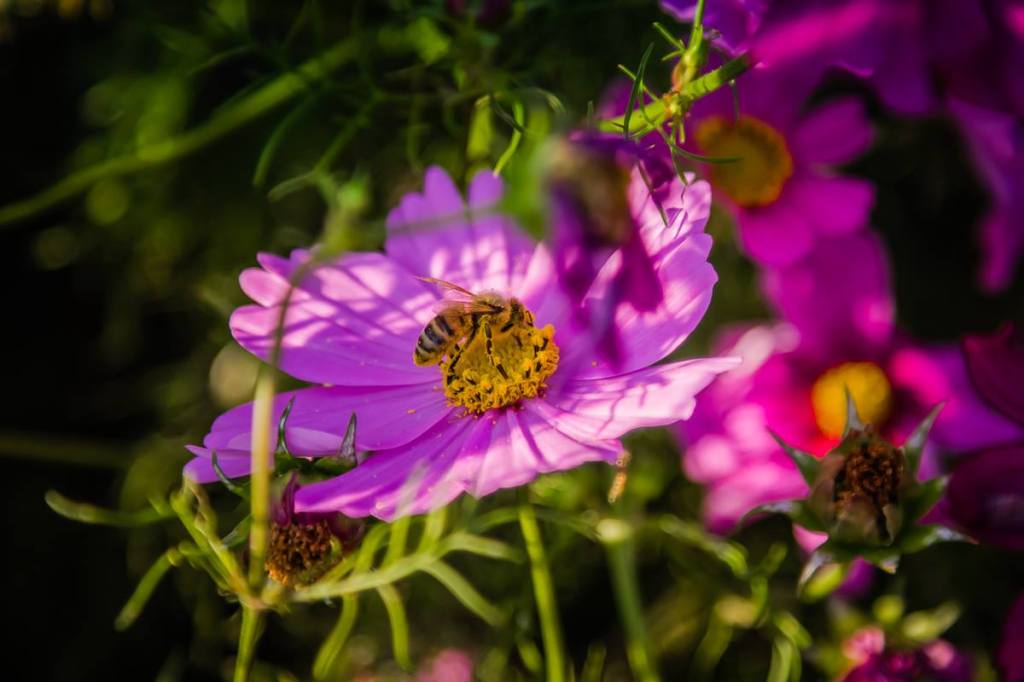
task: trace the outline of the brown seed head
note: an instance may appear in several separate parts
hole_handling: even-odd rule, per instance
[[[286,586],[303,585],[313,582],[331,567],[340,557],[340,553],[336,553],[332,542],[334,535],[327,520],[322,519],[311,524],[293,523],[286,525],[272,524],[266,564],[266,571],[272,579]]]

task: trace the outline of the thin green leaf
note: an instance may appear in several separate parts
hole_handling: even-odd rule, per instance
[[[769,433],[795,464],[807,484],[812,485],[816,481],[820,467],[820,461],[811,454],[807,452],[789,445],[778,435],[769,429]]]
[[[359,594],[351,594],[343,597],[338,621],[319,649],[314,662],[313,671],[314,678],[319,680],[328,679],[335,675],[334,667],[354,626],[357,619],[359,607]]]
[[[171,548],[166,551],[153,563],[140,580],[135,590],[115,619],[114,627],[119,631],[123,631],[132,625],[143,609],[163,577],[172,567],[177,566],[183,557],[182,553],[176,548]]]
[[[791,678],[793,667],[799,659],[799,654],[791,640],[781,636],[773,639],[772,653],[769,670],[765,682],[786,682]]]
[[[274,156],[288,134],[313,108],[317,101],[317,97],[312,96],[307,98],[285,116],[271,134],[261,151],[252,180],[253,187],[261,188],[265,184]]]
[[[660,35],[672,46],[681,52],[686,50],[686,46],[682,40],[676,37],[659,22],[654,22],[653,26]]]
[[[949,476],[942,476],[925,481],[913,487],[902,503],[905,524],[912,524],[924,516],[942,497],[948,485]]]
[[[961,608],[955,602],[948,602],[928,611],[920,611],[909,614],[904,618],[900,627],[900,634],[909,641],[922,645],[933,641],[939,637],[957,621],[961,614]]]
[[[226,547],[232,548],[240,546],[248,540],[251,521],[251,517],[246,516],[221,540]]]
[[[405,671],[411,671],[413,667],[409,652],[409,638],[408,621],[404,605],[397,589],[392,585],[385,585],[377,587],[377,592],[383,603],[387,612],[391,628],[393,656],[397,664]]]
[[[850,564],[837,562],[833,555],[818,550],[812,554],[801,573],[798,584],[798,594],[804,602],[815,602],[829,595],[840,586],[848,571]]]
[[[906,554],[912,554],[923,550],[939,542],[963,542],[976,544],[972,538],[952,529],[937,525],[916,525],[909,528],[898,540],[900,550]]]
[[[916,478],[922,453],[930,431],[945,404],[943,401],[935,406],[915,429],[906,440],[903,447],[907,462],[908,469],[913,477]]]
[[[105,509],[97,506],[68,499],[55,490],[48,490],[44,497],[46,504],[56,513],[66,518],[83,523],[124,527],[134,527],[152,524],[173,517],[173,513],[168,509],[162,510],[154,508],[131,512]]]
[[[386,566],[393,563],[401,558],[405,553],[408,534],[411,522],[411,517],[405,516],[394,521],[390,527],[387,550],[381,566]]]
[[[606,647],[600,643],[594,643],[589,646],[580,677],[580,682],[601,682],[603,674],[607,652]]]
[[[461,551],[488,558],[513,562],[523,562],[522,553],[516,548],[501,541],[472,534],[459,532],[448,536],[439,545],[442,553]]]
[[[646,49],[643,55],[635,78],[634,78],[623,121],[623,134],[628,140],[631,136],[630,123],[634,107],[636,104],[640,90],[643,85],[644,74],[653,49],[653,42]]]
[[[425,566],[423,570],[437,580],[461,603],[469,610],[493,627],[497,627],[503,623],[505,619],[504,612],[481,595],[469,582],[465,577],[443,561],[439,561]]]
[[[422,552],[427,551],[433,548],[444,533],[447,519],[447,507],[441,507],[432,511],[426,516],[422,535],[416,552]]]
[[[525,110],[522,103],[517,100],[513,104],[513,131],[508,145],[496,163],[493,173],[498,176],[517,151],[522,139],[524,132],[523,125],[525,121]]]
[[[218,479],[225,487],[229,491],[244,500],[249,500],[248,492],[242,487],[234,483],[225,473],[219,464],[217,452],[214,449],[211,453],[211,465]]]

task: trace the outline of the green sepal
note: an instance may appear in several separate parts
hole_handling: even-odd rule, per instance
[[[940,403],[935,406],[915,429],[906,440],[903,447],[908,469],[912,476],[916,479],[922,453],[930,431],[945,403]]]
[[[961,614],[961,607],[956,602],[946,602],[930,610],[913,612],[907,615],[900,625],[898,633],[900,639],[907,643],[912,643],[919,646],[936,640],[958,620]]]
[[[826,528],[817,515],[812,512],[804,500],[789,500],[760,505],[747,512],[740,520],[736,527],[743,527],[756,520],[758,516],[770,514],[783,514],[790,518],[792,522],[808,530],[816,532],[826,532]]]
[[[294,457],[290,452],[287,446],[285,436],[287,422],[295,402],[295,397],[293,396],[286,405],[278,422],[277,437],[277,442],[274,454],[281,453],[290,458]]]
[[[904,523],[913,524],[924,516],[942,497],[948,485],[949,479],[948,475],[927,480],[916,485],[911,488],[901,503],[904,515]]]
[[[805,481],[810,486],[816,481],[820,468],[820,461],[810,453],[791,446],[784,442],[782,438],[777,434],[769,429],[768,431],[773,438],[783,449],[797,467]]]
[[[844,391],[846,403],[846,421],[842,435],[843,440],[854,430],[863,431],[866,427],[859,414],[853,397],[848,387],[844,385]]]
[[[976,544],[975,540],[964,534],[941,525],[916,525],[911,527],[898,538],[900,552],[910,554],[918,552],[940,542],[964,542]]]
[[[248,500],[249,496],[248,491],[243,487],[233,482],[225,473],[219,464],[216,450],[211,450],[211,465],[219,481],[232,493],[244,500]]]
[[[357,422],[357,417],[354,411],[350,416],[343,439],[336,457],[353,466],[357,464],[356,449],[355,445]]]
[[[833,592],[841,585],[849,570],[850,565],[849,561],[841,561],[823,546],[814,551],[811,555],[801,571],[797,587],[797,595],[804,602],[815,602],[827,596]]]

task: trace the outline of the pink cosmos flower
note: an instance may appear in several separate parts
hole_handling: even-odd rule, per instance
[[[739,162],[706,164],[706,174],[722,204],[735,216],[740,243],[752,259],[763,265],[776,267],[794,264],[809,254],[818,239],[855,232],[865,226],[874,200],[874,188],[869,181],[837,174],[830,167],[849,162],[866,150],[873,135],[859,99],[841,96],[806,110],[801,109],[814,82],[794,80],[783,70],[765,68],[749,71],[737,82],[739,115],[735,116],[732,93],[726,88],[696,102],[689,118],[689,143],[699,154],[721,158],[740,157]]]
[[[728,331],[721,337],[715,350],[744,357],[743,365],[724,375],[705,391],[692,419],[679,427],[685,444],[684,467],[689,478],[707,485],[704,512],[709,527],[718,532],[728,531],[746,512],[763,503],[805,496],[807,487],[792,463],[768,433],[768,428],[795,446],[821,456],[836,443],[845,419],[844,385],[850,389],[863,420],[878,426],[886,437],[900,443],[934,405],[947,402],[932,432],[922,477],[928,477],[940,464],[939,455],[957,454],[1022,438],[1024,429],[991,408],[975,393],[959,349],[952,345],[925,345],[913,342],[894,329],[888,272],[882,247],[874,233],[867,231],[821,241],[812,258],[792,267],[765,273],[765,290],[785,321],[772,325],[755,325]]]
[[[389,216],[385,253],[349,253],[314,269],[294,289],[284,322],[280,368],[292,376],[318,385],[278,395],[274,403],[274,423],[294,398],[283,438],[293,456],[313,458],[337,453],[350,413],[357,415],[356,447],[373,453],[349,473],[299,488],[295,501],[296,512],[340,512],[353,517],[373,515],[386,520],[435,508],[466,492],[478,496],[527,483],[542,473],[567,469],[592,461],[616,461],[623,449],[618,437],[636,428],[671,423],[692,413],[695,395],[719,373],[736,365],[733,359],[702,359],[656,365],[684,340],[706,312],[716,275],[707,260],[711,240],[703,231],[709,208],[709,187],[700,181],[685,187],[678,181],[664,203],[666,223],[656,210],[640,231],[664,294],[655,309],[641,313],[625,301],[616,307],[613,318],[622,342],[619,369],[596,357],[580,357],[592,348],[572,322],[574,302],[560,289],[549,249],[528,239],[510,220],[492,211],[502,192],[501,182],[489,173],[478,174],[469,186],[467,203],[444,171],[433,167],[426,172],[423,192],[406,195]],[[412,361],[421,333],[438,313],[442,291],[417,277],[437,278],[471,290],[518,298],[525,310],[520,316],[477,318],[476,330],[438,366],[418,366]],[[239,308],[231,318],[231,331],[242,346],[264,359],[272,349],[290,279],[312,254],[298,250],[288,259],[262,254],[261,268],[244,271],[239,282],[256,304]],[[216,450],[222,470],[231,477],[247,474],[252,404],[233,409],[216,420],[185,474],[201,482],[217,480],[209,459]],[[604,296],[622,255],[615,251],[600,270],[584,301]]]
[[[887,647],[885,634],[877,627],[868,627],[857,632],[844,643],[843,653],[854,665],[842,676],[842,682],[912,682],[920,680],[932,680],[936,682],[970,682],[973,678],[974,669],[970,658],[945,640],[937,639],[916,649],[899,649]]]
[[[829,65],[838,65],[859,73],[870,73],[879,60],[878,47],[873,48],[869,39],[871,30],[878,28],[881,8],[878,0],[711,0],[706,3],[703,25],[720,33],[719,45],[734,53],[750,52],[755,60],[769,66],[786,68],[796,67],[816,77]],[[693,19],[696,0],[661,0],[661,9],[687,23]]]

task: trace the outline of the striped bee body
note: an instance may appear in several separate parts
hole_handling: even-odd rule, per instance
[[[452,356],[473,341],[482,327],[489,338],[492,333],[491,326],[505,333],[512,325],[519,324],[528,319],[532,325],[532,316],[517,299],[504,297],[494,292],[476,294],[452,283],[430,278],[419,278],[446,290],[446,299],[442,308],[423,329],[417,341],[413,358],[416,365],[425,366],[438,364],[447,356]]]

